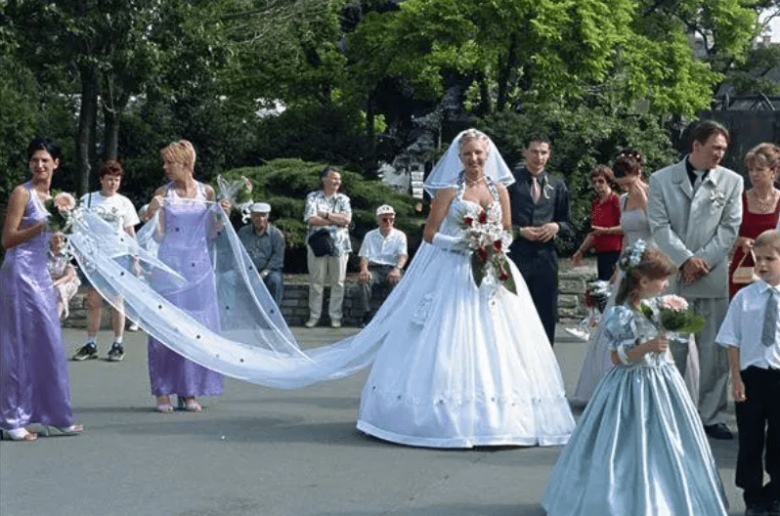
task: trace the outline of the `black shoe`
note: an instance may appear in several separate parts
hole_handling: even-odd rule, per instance
[[[114,342],[108,354],[108,361],[116,362],[121,361],[124,357],[124,351],[122,345],[116,342]]]
[[[365,316],[367,317],[364,317],[360,320],[359,327],[364,328],[370,323],[372,318],[369,316]]]
[[[724,423],[719,423],[712,425],[705,425],[704,428],[706,434],[710,437],[714,439],[725,440],[731,440],[734,438],[733,434]]]
[[[767,516],[770,514],[765,510],[764,506],[759,504],[748,506],[743,516]]]
[[[98,355],[97,346],[92,343],[88,343],[80,348],[77,352],[72,359],[75,361],[83,361],[89,359],[97,359]]]

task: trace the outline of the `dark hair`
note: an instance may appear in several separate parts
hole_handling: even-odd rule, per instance
[[[623,149],[616,157],[612,168],[614,177],[618,179],[622,178],[628,175],[632,175],[641,174],[644,168],[645,162],[644,156],[639,152],[632,149]]]
[[[337,167],[335,167],[328,165],[329,166],[325,166],[320,172],[319,175],[320,179],[324,179],[328,176],[331,171],[337,172],[338,173],[339,171]]]
[[[612,169],[605,165],[597,165],[590,173],[591,182],[592,181],[599,177],[604,178],[608,185],[612,190],[616,190],[617,186],[614,180],[614,177]]]
[[[525,147],[527,149],[534,143],[545,143],[551,147],[551,143],[549,139],[546,135],[540,134],[536,134],[527,139],[527,143]]]
[[[110,159],[103,162],[99,170],[99,177],[102,178],[106,175],[117,175],[123,177],[124,173],[124,169],[120,162],[116,160]]]
[[[721,124],[713,120],[703,120],[694,127],[691,132],[690,139],[692,149],[693,142],[698,142],[703,145],[713,134],[720,134],[725,137],[727,144],[731,145],[731,138],[728,129]]]
[[[59,146],[54,141],[47,137],[37,136],[32,140],[28,146],[28,161],[30,160],[35,152],[39,150],[44,150],[48,152],[52,158],[56,160],[61,158],[61,152]]]
[[[623,304],[626,300],[635,301],[639,293],[639,285],[642,278],[647,278],[651,280],[662,279],[667,277],[677,272],[677,268],[670,258],[661,250],[657,247],[651,245],[642,254],[638,264],[629,266],[627,269],[624,269],[625,277],[621,283],[615,298],[615,304]],[[630,256],[635,246],[631,246],[623,254],[619,262],[624,262],[626,257]]]

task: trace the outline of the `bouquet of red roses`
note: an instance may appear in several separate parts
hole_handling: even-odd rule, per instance
[[[473,251],[471,257],[471,268],[473,278],[478,288],[486,276],[490,276],[494,278],[509,291],[515,294],[517,293],[516,285],[512,276],[506,252],[503,227],[501,223],[499,205],[494,204],[488,206],[478,214],[476,218],[470,215],[465,216],[463,220],[463,226],[466,233],[466,238],[469,248]]]

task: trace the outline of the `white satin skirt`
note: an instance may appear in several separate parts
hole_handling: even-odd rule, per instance
[[[384,440],[406,445],[442,448],[468,448],[476,446],[552,446],[566,444],[574,428],[574,421],[567,401],[559,367],[521,275],[513,263],[511,270],[517,286],[517,295],[486,279],[478,289],[472,277],[469,257],[424,244],[415,258],[415,266],[391,295],[392,315],[381,311],[365,331],[385,335],[362,394],[357,426],[361,431]]]

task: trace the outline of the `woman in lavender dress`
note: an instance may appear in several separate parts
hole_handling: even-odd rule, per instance
[[[32,173],[31,181],[15,187],[10,197],[2,233],[2,244],[6,251],[0,274],[0,384],[0,428],[4,437],[19,441],[34,441],[38,436],[24,428],[32,424],[43,424],[47,431],[53,430],[61,434],[73,435],[83,431],[82,425],[73,425],[70,404],[69,381],[54,288],[46,264],[46,256],[49,246],[49,234],[46,220],[48,215],[43,203],[49,198],[52,177],[60,162],[60,152],[55,143],[46,138],[35,138],[28,148],[29,167]]]
[[[194,180],[193,176],[196,153],[190,141],[182,140],[162,149],[163,169],[166,176],[171,182],[157,190],[145,213],[146,221],[156,217],[157,238],[159,242],[158,258],[187,279],[186,287],[172,285],[156,285],[157,291],[215,332],[220,330],[212,259],[209,250],[209,241],[216,236],[212,204],[205,201],[213,201],[215,196],[212,188]],[[157,397],[157,410],[161,412],[173,412],[171,395],[177,395],[179,407],[192,413],[203,410],[195,396],[220,395],[224,386],[222,375],[186,359],[150,336],[148,347],[149,370],[152,394]],[[229,203],[220,201],[224,209],[229,209]]]

